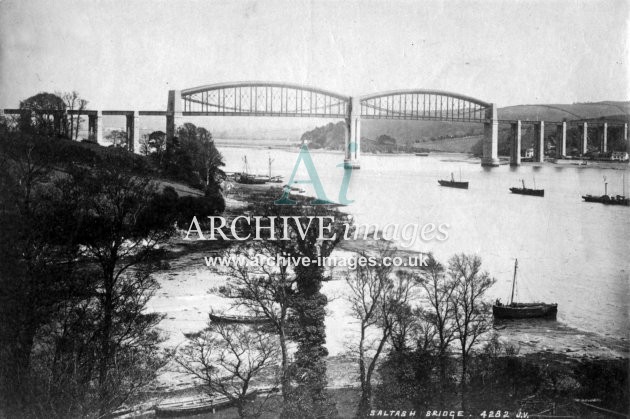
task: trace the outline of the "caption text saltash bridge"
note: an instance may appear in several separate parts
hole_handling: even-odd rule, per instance
[[[561,121],[538,121],[498,120],[496,105],[464,95],[436,90],[416,89],[391,91],[356,97],[346,96],[325,90],[296,84],[254,81],[213,84],[182,90],[169,90],[166,111],[97,111],[93,110],[65,111],[69,114],[88,115],[89,135],[99,143],[103,143],[102,116],[119,115],[126,117],[127,136],[130,149],[139,152],[139,116],[166,116],[166,138],[173,138],[184,117],[203,116],[229,116],[306,117],[343,119],[345,123],[345,165],[355,168],[359,168],[361,119],[419,120],[476,123],[484,124],[483,154],[481,162],[482,166],[498,166],[498,123],[508,123],[512,126],[510,161],[514,166],[521,163],[521,124],[533,124],[535,136],[534,161],[542,162],[544,158],[544,141],[545,123],[555,125],[560,142],[556,148],[557,157],[566,156],[566,136],[568,123],[581,127],[580,142],[580,153],[586,153],[588,141],[588,122],[579,120]],[[624,142],[628,147],[628,123],[601,119],[596,122],[602,151],[607,152],[608,129],[613,128],[622,129]],[[4,109],[6,114],[23,114],[29,111],[22,109]],[[55,118],[63,117],[58,112],[52,112]]]

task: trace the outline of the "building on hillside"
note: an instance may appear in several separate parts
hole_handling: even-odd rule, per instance
[[[629,156],[628,152],[622,151],[613,151],[611,155],[610,159],[614,161],[629,161]]]

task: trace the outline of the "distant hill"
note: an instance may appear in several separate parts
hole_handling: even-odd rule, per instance
[[[378,137],[385,135],[396,140],[398,150],[410,151],[423,149],[428,150],[471,153],[478,153],[480,149],[478,144],[483,133],[483,125],[478,123],[459,123],[428,121],[366,120],[361,122],[362,149],[368,153]],[[520,105],[501,108],[497,110],[499,120],[541,120],[545,121],[582,120],[596,121],[601,118],[622,123],[630,122],[630,102],[603,101],[591,103]],[[342,122],[316,128],[303,134],[301,140],[307,140],[312,147],[342,150],[344,142],[344,127]],[[509,148],[509,126],[501,123],[499,133],[499,154],[506,155]],[[533,130],[528,126],[523,126],[522,141],[523,149],[533,146]],[[568,140],[570,145],[575,142],[575,129],[569,129]],[[554,140],[554,132],[548,127],[547,135]]]
[[[630,102],[619,102],[605,101],[607,102],[585,103],[578,103],[569,105],[563,104],[527,105],[519,105],[501,108],[497,110],[499,119],[543,120],[551,121],[574,120],[578,119],[583,120],[593,120],[605,117],[606,119],[613,120],[620,122],[628,122],[630,113]]]

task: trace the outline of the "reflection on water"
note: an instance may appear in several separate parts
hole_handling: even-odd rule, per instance
[[[516,300],[555,302],[559,303],[558,322],[549,324],[550,328],[570,327],[604,336],[627,337],[630,326],[628,303],[630,295],[630,220],[630,208],[582,202],[581,194],[603,194],[603,177],[607,177],[609,194],[623,194],[623,173],[628,177],[625,187],[626,196],[630,187],[630,171],[587,167],[550,165],[488,168],[482,168],[477,161],[464,156],[432,154],[428,157],[401,155],[362,155],[361,170],[353,170],[348,197],[355,202],[344,208],[360,223],[377,223],[382,226],[390,223],[449,224],[449,239],[443,242],[421,242],[414,245],[413,250],[434,252],[443,262],[456,252],[477,253],[482,257],[485,267],[498,281],[490,292],[490,298],[509,299],[515,257],[519,260]],[[225,158],[227,171],[242,171],[242,156],[247,155],[250,169],[255,173],[267,173],[268,155],[274,159],[272,171],[288,180],[297,158],[297,151],[224,147],[218,146]],[[343,158],[340,153],[313,152],[313,159],[329,199],[337,200],[344,169],[337,167]],[[526,186],[545,189],[545,198],[510,194],[509,187],[520,185],[520,179],[524,179]],[[437,178],[450,178],[451,174],[471,182],[468,191],[437,186]],[[506,324],[504,332],[527,334],[532,327],[542,331],[548,327],[537,322],[522,325]],[[303,166],[297,177],[306,179]],[[310,195],[314,193],[310,185],[304,185]]]

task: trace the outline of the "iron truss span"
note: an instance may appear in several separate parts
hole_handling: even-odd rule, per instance
[[[324,90],[305,86],[282,83],[258,82],[236,82],[202,86],[181,91],[183,106],[183,112],[188,115],[247,116],[273,116],[345,118],[348,114],[350,98],[345,96]]]
[[[485,122],[488,118],[487,111],[491,108],[491,104],[466,96],[448,92],[431,90],[399,90],[364,96],[360,98],[361,110],[361,118],[370,119],[394,119],[417,120],[428,120],[469,122]]]

